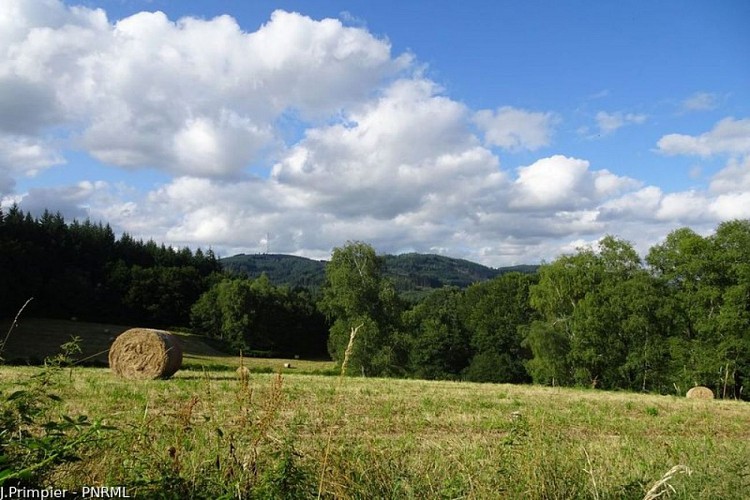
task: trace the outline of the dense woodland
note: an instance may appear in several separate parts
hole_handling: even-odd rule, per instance
[[[508,272],[466,287],[444,286],[416,302],[398,291],[392,274],[386,273],[388,259],[363,242],[350,242],[334,250],[322,288],[280,286],[263,274],[253,278],[225,270],[211,251],[172,248],[123,235],[117,238],[109,226],[88,221],[66,223],[59,214],[46,213],[36,218],[16,207],[0,213],[0,316],[11,317],[30,296],[35,299],[24,314],[170,328],[183,327],[221,342],[230,351],[261,355],[331,356],[341,363],[355,331],[347,366],[349,374],[579,386],[681,394],[695,384],[708,385],[721,397],[748,398],[750,378],[750,220],[721,223],[714,234],[704,237],[684,227],[671,233],[642,260],[629,243],[608,235],[594,248],[561,257],[531,273]]]
[[[663,243],[651,248],[644,262],[628,242],[607,235],[596,248],[583,249],[541,266],[535,275],[508,273],[465,289],[447,288],[437,291],[416,306],[403,310],[389,280],[381,278],[380,261],[369,246],[358,242],[334,250],[320,307],[334,321],[328,345],[334,359],[342,359],[354,327],[360,326],[349,363],[352,370],[373,375],[395,375],[502,382],[522,382],[681,394],[694,385],[708,385],[718,396],[747,399],[750,380],[750,220],[723,222],[712,236],[704,237],[685,227],[669,234]]]

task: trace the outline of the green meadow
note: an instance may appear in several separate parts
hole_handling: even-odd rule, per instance
[[[129,495],[139,498],[584,498],[596,499],[661,498],[746,498],[750,487],[750,406],[746,402],[690,400],[676,397],[546,387],[331,376],[331,362],[242,359],[251,372],[247,377],[235,372],[241,360],[187,352],[184,367],[170,380],[136,381],[119,379],[106,368],[0,366],[0,388],[5,419],[18,407],[11,395],[20,390],[44,398],[52,394],[30,421],[20,424],[29,444],[43,441],[57,421],[59,449],[68,439],[76,446],[32,473],[21,484],[77,490],[84,486],[126,486]],[[6,453],[33,453],[5,435]]]

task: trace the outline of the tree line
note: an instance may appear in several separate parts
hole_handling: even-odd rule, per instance
[[[109,225],[87,221],[66,223],[61,215],[47,212],[37,219],[15,206],[0,214],[0,317],[12,317],[29,296],[36,298],[27,313],[42,317],[65,318],[167,328],[182,327],[217,340],[231,352],[264,355],[330,356],[341,364],[349,347],[349,374],[594,387],[681,394],[694,385],[707,385],[722,397],[746,398],[750,369],[750,220],[723,222],[711,236],[702,236],[685,227],[672,232],[642,260],[630,243],[609,235],[594,248],[585,248],[540,266],[536,273],[509,273],[462,288],[444,286],[417,303],[403,298],[383,272],[385,258],[364,242],[350,242],[334,250],[326,268],[325,286],[318,291],[274,285],[266,276],[252,279],[225,271],[212,251],[177,249],[123,235],[117,238]],[[351,333],[358,332],[350,347]]]
[[[737,220],[720,224],[713,235],[703,237],[687,227],[673,231],[661,244],[652,247],[643,261],[630,243],[610,235],[602,239],[596,248],[583,248],[541,266],[536,274],[509,273],[464,289],[445,287],[413,307],[405,307],[381,273],[382,261],[366,243],[353,242],[334,250],[320,306],[332,322],[328,347],[333,358],[341,362],[349,346],[351,332],[358,329],[346,364],[353,373],[491,382],[519,382],[682,394],[695,385],[710,386],[719,397],[747,398],[750,375],[750,220]]]
[[[164,328],[191,329],[219,340],[218,346],[233,352],[243,351],[250,354],[326,356],[327,323],[324,316],[317,310],[316,301],[307,290],[273,286],[265,277],[251,280],[226,273],[213,251],[171,248],[153,241],[137,240],[126,233],[117,238],[109,225],[89,220],[66,222],[61,214],[45,211],[39,218],[24,212],[16,205],[4,212],[0,209],[0,318],[12,318],[29,297],[35,298],[24,312],[32,316]]]
[[[192,251],[188,248],[176,249],[148,241],[135,240],[129,233],[116,238],[111,226],[86,220],[67,223],[60,214],[46,211],[37,219],[13,205],[7,212],[0,212],[0,317],[12,316],[28,298],[34,297],[30,312],[41,317],[64,318],[74,317],[91,321],[122,322],[126,324],[152,324],[156,326],[182,325],[188,323],[190,307],[209,286],[221,267],[212,251]]]

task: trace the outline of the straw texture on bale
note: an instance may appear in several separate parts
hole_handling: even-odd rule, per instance
[[[124,332],[116,338],[109,350],[109,364],[112,371],[123,378],[132,379],[148,379],[169,378],[180,369],[182,362],[182,349],[177,338],[168,332],[160,330],[140,328],[134,328]]]
[[[697,386],[692,388],[687,392],[686,397],[694,399],[714,399],[714,395],[712,390],[706,387],[702,386]]]

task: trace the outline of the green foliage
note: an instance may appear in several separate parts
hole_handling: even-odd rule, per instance
[[[526,337],[523,344],[533,352],[533,357],[526,362],[526,367],[534,382],[547,385],[574,385],[573,369],[569,356],[570,346],[568,334],[559,323],[547,321],[533,321],[525,330]]]
[[[125,233],[118,240],[110,226],[89,221],[66,223],[61,215],[46,211],[37,220],[14,205],[4,214],[0,214],[0,271],[0,318],[10,317],[30,295],[35,297],[32,315],[56,318],[76,317],[93,321],[144,323],[167,327],[187,324],[191,305],[210,284],[214,274],[222,269],[211,251],[205,253],[199,250],[194,253],[188,248],[177,250],[152,242],[137,241]]]
[[[6,394],[0,392],[0,487],[7,485],[34,487],[46,487],[45,480],[50,471],[62,464],[79,461],[81,451],[102,440],[101,431],[113,429],[102,424],[98,421],[91,422],[86,415],[71,416],[64,414],[58,417],[52,414],[62,401],[55,391],[61,383],[62,367],[69,363],[71,355],[80,351],[77,338],[63,345],[62,353],[50,360],[40,372],[20,384],[20,388]]]
[[[228,268],[259,275],[252,280],[220,274],[221,265],[211,252],[171,249],[151,241],[137,241],[127,234],[116,239],[111,227],[86,221],[67,224],[60,215],[46,212],[36,219],[14,206],[0,216],[0,271],[0,290],[0,316],[9,318],[28,296],[35,296],[31,315],[170,327],[189,325],[195,330],[244,352],[271,355],[331,356],[341,363],[353,328],[361,325],[349,362],[349,373],[518,383],[531,380],[541,383],[683,394],[691,385],[708,385],[721,397],[747,398],[750,368],[750,220],[722,222],[713,235],[704,237],[685,227],[672,232],[663,242],[650,249],[645,266],[630,243],[608,235],[595,248],[583,249],[540,267],[537,274],[513,273],[434,255],[378,256],[368,244],[354,241],[334,250],[330,263],[280,255],[238,256],[221,262]],[[299,280],[296,284],[314,287],[324,273],[324,287],[311,291],[277,285],[277,280]],[[407,305],[404,297],[420,299]]]
[[[667,357],[666,339],[670,332],[669,316],[665,312],[664,292],[643,268],[636,252],[627,242],[606,236],[600,243],[598,250],[585,249],[572,256],[564,256],[540,269],[539,283],[531,288],[531,303],[543,317],[543,321],[532,324],[528,331],[527,343],[535,357],[527,366],[536,382],[589,385],[594,387],[661,390],[665,388],[664,367]]]
[[[468,380],[483,381],[493,381],[511,383],[528,382],[530,378],[523,363],[531,357],[529,349],[523,344],[524,328],[536,316],[529,303],[529,289],[537,280],[535,275],[516,273],[508,273],[486,282],[475,284],[466,290],[463,308],[465,312],[467,329],[471,332],[471,343],[475,356],[467,373]],[[490,363],[495,363],[495,373],[490,375]]]
[[[390,281],[382,276],[382,259],[378,257],[372,247],[362,242],[350,242],[343,247],[334,249],[331,260],[326,267],[326,281],[319,307],[333,323],[328,341],[329,353],[338,362],[342,362],[352,329],[361,324],[357,342],[349,360],[350,372],[368,375],[387,375],[402,374],[406,365],[406,353],[398,333],[398,322],[402,307]]]
[[[308,292],[302,290],[292,291],[287,288],[272,285],[266,275],[254,280],[239,278],[228,278],[219,282],[201,296],[191,309],[191,325],[194,331],[223,341],[236,351],[262,351],[274,354],[316,356],[323,355],[326,338],[326,325],[323,317],[316,309]]]
[[[316,291],[321,288],[325,280],[325,262],[292,255],[266,254],[255,254],[251,255],[239,254],[234,256],[220,259],[220,264],[225,270],[238,275],[243,275],[253,279],[258,278],[262,275],[266,275],[276,286],[287,286],[293,289],[300,288],[305,288]]]
[[[470,336],[460,311],[463,294],[458,288],[443,288],[432,293],[422,302],[404,314],[404,329],[411,333],[411,341],[409,361],[411,371],[416,377],[428,379],[458,379],[467,365],[471,355]]]
[[[494,350],[480,351],[471,359],[471,362],[464,372],[464,379],[473,382],[480,382],[503,383],[507,382],[508,374],[515,374],[518,370],[517,364],[518,360],[514,358],[508,353],[501,354]]]
[[[716,393],[724,397],[740,397],[742,388],[750,378],[750,271],[750,220],[737,220],[720,224],[713,236],[703,237],[686,228],[672,232],[663,243],[651,249],[647,259],[656,277],[666,288],[671,298],[678,304],[673,315],[673,320],[681,330],[670,340],[672,370],[678,386],[705,385],[713,388]]]

